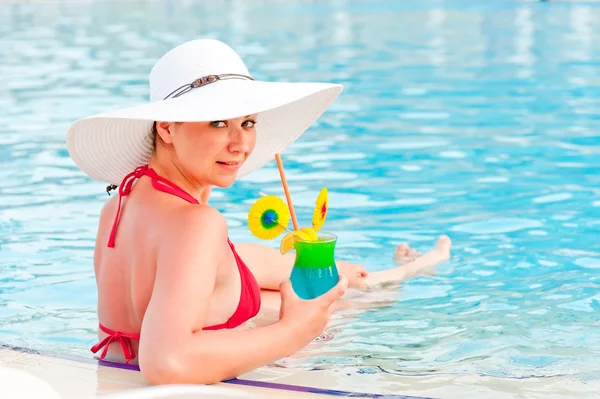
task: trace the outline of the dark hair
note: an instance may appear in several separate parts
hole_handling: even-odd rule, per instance
[[[152,146],[153,152],[156,151],[156,145],[157,137],[160,138],[160,136],[158,136],[158,134],[156,126],[156,121],[155,121],[152,126],[151,133],[152,142]]]

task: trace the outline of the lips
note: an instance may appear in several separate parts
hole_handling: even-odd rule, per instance
[[[223,169],[229,172],[235,173],[236,172],[241,168],[242,163],[233,161],[234,162],[224,161],[217,161],[216,163]]]

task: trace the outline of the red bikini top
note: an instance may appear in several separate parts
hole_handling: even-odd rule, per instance
[[[202,330],[214,330],[235,328],[258,314],[261,303],[260,288],[251,272],[236,252],[233,244],[228,238],[228,243],[234,255],[241,278],[241,290],[240,299],[237,309],[227,322],[217,325],[205,327]],[[136,179],[146,176],[150,177],[154,188],[181,198],[193,204],[200,204],[197,200],[184,190],[168,180],[160,176],[151,168],[146,165],[134,169],[136,170],[125,177],[119,189],[119,200],[118,209],[108,242],[108,247],[114,247],[116,234],[121,208],[121,201],[123,197],[129,195]],[[119,341],[128,364],[134,357],[130,339],[140,339],[140,334],[126,334],[108,329],[100,324],[100,330],[109,335],[91,349],[94,354],[104,347],[103,351],[99,359],[103,359],[106,355],[110,343]]]

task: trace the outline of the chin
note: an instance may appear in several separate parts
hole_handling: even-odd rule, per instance
[[[211,184],[214,186],[222,188],[226,188],[230,187],[234,184],[236,180],[236,176],[231,177],[233,178],[224,178],[215,179],[215,181]]]

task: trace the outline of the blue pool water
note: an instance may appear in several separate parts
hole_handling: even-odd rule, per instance
[[[600,24],[600,6],[590,3],[538,3],[511,1],[331,1],[273,1],[174,2],[166,1],[103,1],[0,4],[0,157],[3,173],[0,182],[0,342],[86,356],[96,334],[95,291],[92,257],[98,213],[107,198],[103,183],[93,181],[75,168],[66,151],[65,132],[73,120],[90,114],[144,101],[148,97],[147,75],[156,58],[177,44],[200,36],[222,39],[240,51],[256,79],[335,81],[347,87],[332,109],[283,155],[299,219],[308,225],[314,200],[324,184],[330,190],[330,209],[325,229],[338,234],[337,256],[364,263],[371,271],[390,267],[394,246],[405,240],[422,251],[431,247],[436,236],[446,233],[454,240],[453,257],[434,277],[412,280],[399,289],[397,301],[346,320],[326,348],[297,356],[287,367],[333,368],[350,372],[412,374],[471,373],[492,376],[519,377],[566,375],[581,381],[600,380]],[[271,164],[228,189],[216,191],[212,203],[229,218],[232,241],[252,240],[244,221],[247,210],[260,191],[281,194],[277,168]]]

